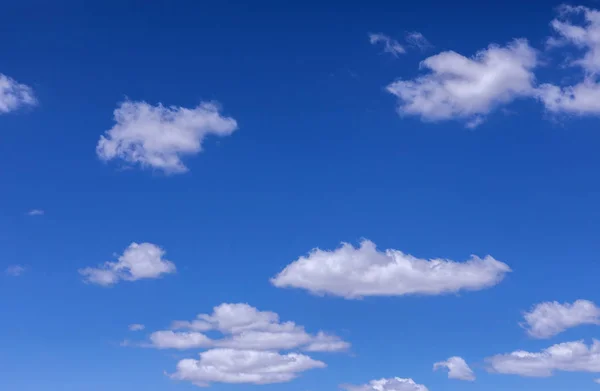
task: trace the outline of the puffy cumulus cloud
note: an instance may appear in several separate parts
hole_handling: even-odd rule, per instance
[[[351,345],[337,336],[320,331],[315,335],[306,332],[304,328],[290,321],[286,322],[281,322],[278,314],[270,311],[261,311],[245,303],[223,303],[213,309],[213,314],[200,314],[194,321],[176,321],[172,323],[172,330],[187,330],[187,332],[159,331],[151,335],[151,345],[158,348],[167,348],[186,349],[202,347],[213,347],[246,350],[285,350],[300,349],[313,352],[331,352],[347,350]],[[202,332],[212,331],[218,331],[223,334],[222,338],[209,340]]]
[[[395,378],[374,380],[370,381],[368,384],[356,386],[352,385],[343,385],[342,388],[348,391],[428,391],[428,389],[425,385],[418,384],[412,379],[407,379],[396,377]]]
[[[115,284],[121,280],[128,281],[135,281],[141,279],[151,279],[158,278],[165,274],[174,273],[176,270],[175,264],[168,260],[164,259],[165,251],[155,244],[149,243],[132,243],[123,253],[116,262],[107,262],[99,267],[95,268],[90,267],[79,270],[85,281],[89,283],[105,286],[109,286]]]
[[[262,384],[281,383],[290,381],[297,377],[299,373],[315,368],[325,368],[325,363],[313,359],[305,355],[296,353],[282,354],[276,352],[249,350],[240,350],[219,348],[202,352],[199,359],[185,359],[178,362],[176,373],[169,375],[172,379],[189,381],[198,386],[207,386],[213,383],[239,383]]]
[[[535,78],[532,71],[537,64],[537,55],[525,39],[518,39],[504,47],[492,45],[469,58],[453,51],[446,51],[425,59],[420,65],[431,72],[412,80],[398,80],[388,86],[387,90],[399,99],[398,111],[400,115],[415,115],[426,121],[437,121],[459,119],[466,121],[468,127],[474,127],[482,123],[486,115],[499,106],[510,102],[517,98],[533,96]]]
[[[505,374],[509,374],[532,377],[548,377],[553,375],[555,371],[576,372],[583,372],[600,373],[600,342],[594,339],[592,343],[589,347],[582,341],[569,342],[554,345],[540,352],[516,351],[508,354],[504,354],[493,356],[487,359],[490,372]]]
[[[11,265],[6,268],[5,273],[6,274],[13,277],[17,277],[20,276],[27,271],[27,268],[21,265]]]
[[[125,162],[155,169],[168,173],[181,173],[188,170],[181,160],[183,156],[196,154],[201,151],[203,141],[207,135],[225,136],[229,135],[237,129],[237,123],[233,118],[222,116],[217,105],[210,103],[203,103],[192,109],[172,106],[166,107],[161,104],[153,106],[145,102],[125,101],[114,112],[115,125],[100,138],[96,150],[98,156],[105,161],[120,159]]]
[[[563,113],[581,115],[600,115],[600,87],[598,76],[600,69],[600,11],[580,6],[575,7],[565,5],[560,7],[558,17],[552,21],[551,25],[557,36],[550,38],[549,43],[555,47],[559,46],[572,45],[584,52],[583,56],[569,63],[569,65],[581,68],[584,72],[583,79],[577,84],[565,86],[558,86],[550,83],[542,84],[537,91],[537,96],[543,103],[548,111],[555,113]],[[583,16],[583,20],[573,21],[579,16]]]
[[[525,313],[522,325],[527,331],[530,336],[541,339],[552,337],[570,328],[586,324],[600,324],[600,308],[596,306],[593,302],[586,300],[578,300],[573,303],[543,302],[533,307],[531,311]]]
[[[439,362],[434,364],[433,369],[436,370],[444,368],[448,370],[448,378],[469,381],[474,381],[476,378],[474,373],[463,358],[454,356],[445,361]]]
[[[406,52],[405,48],[396,40],[392,38],[387,35],[380,33],[370,33],[369,36],[370,43],[374,45],[377,44],[383,44],[383,48],[384,52],[389,53],[397,57],[397,56]]]
[[[498,284],[511,269],[505,264],[489,256],[482,259],[473,255],[467,262],[458,262],[441,259],[426,260],[417,258],[397,250],[378,251],[374,243],[365,239],[358,248],[344,242],[338,249],[330,251],[317,249],[293,262],[270,281],[276,286],[283,287],[302,288],[316,294],[329,294],[351,299],[367,296],[396,296],[412,294],[436,295],[466,290],[478,290]]]
[[[19,83],[13,79],[5,75],[0,73],[0,114],[5,114],[16,110],[26,106],[34,106],[38,103],[31,87]]]
[[[145,326],[142,324],[132,324],[128,326],[128,327],[130,331],[141,331],[145,329]]]

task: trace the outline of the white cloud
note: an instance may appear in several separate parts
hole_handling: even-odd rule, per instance
[[[200,314],[194,321],[175,321],[172,325],[173,330],[193,330],[188,333],[175,333],[171,331],[162,331],[152,334],[151,341],[153,346],[160,348],[174,348],[181,349],[203,347],[216,347],[246,350],[282,350],[301,349],[313,352],[330,352],[347,350],[351,345],[334,335],[320,331],[315,335],[307,333],[303,327],[291,322],[280,322],[279,315],[270,311],[261,311],[245,303],[223,303],[213,309],[213,314]],[[218,331],[223,334],[223,338],[208,340],[200,331],[204,332],[213,330]]]
[[[316,294],[328,294],[340,296],[350,299],[366,296],[396,296],[412,294],[436,295],[464,290],[479,290],[498,284],[510,270],[509,266],[488,256],[482,259],[473,255],[467,262],[455,262],[450,260],[438,259],[429,260],[416,258],[397,250],[390,249],[383,252],[377,250],[373,242],[364,240],[358,249],[346,243],[336,250],[330,251],[315,249],[308,256],[302,257],[290,264],[270,281],[277,287],[287,287],[302,288]]]
[[[10,276],[17,277],[21,275],[27,271],[27,268],[23,266],[19,265],[10,265],[5,271],[5,273]]]
[[[104,160],[120,159],[127,163],[134,164],[159,170],[169,173],[181,173],[188,170],[181,160],[183,156],[196,154],[202,151],[202,143],[207,135],[228,136],[237,129],[237,122],[232,118],[222,116],[215,104],[205,102],[192,109],[172,106],[166,107],[161,104],[153,106],[145,102],[125,101],[114,112],[114,117],[116,124],[101,137],[97,145],[96,151],[99,157]]]
[[[291,381],[301,372],[315,368],[322,368],[326,366],[323,362],[315,360],[305,355],[293,353],[287,354],[265,351],[222,349],[213,349],[200,353],[200,360],[190,359],[184,359],[178,363],[176,372],[169,376],[174,379],[189,381],[198,386],[206,386],[212,383],[241,383],[260,384],[281,383]]]
[[[411,115],[420,116],[423,121],[438,121],[456,119],[465,120],[470,128],[479,125],[490,112],[501,105],[509,103],[518,97],[532,97],[535,91],[533,85],[535,77],[532,70],[537,64],[537,54],[523,38],[514,41],[505,47],[491,45],[486,49],[479,51],[474,57],[469,58],[452,51],[443,52],[426,59],[420,65],[431,72],[412,80],[398,80],[388,86],[386,90],[398,97],[399,102],[398,111],[400,115]]]
[[[448,371],[448,378],[469,381],[475,381],[475,375],[464,359],[460,357],[452,357],[447,360],[442,362],[435,363],[433,369],[437,370],[445,367]]]
[[[130,281],[135,281],[141,279],[149,279],[158,278],[165,274],[174,273],[176,270],[175,264],[170,261],[163,258],[165,251],[156,245],[151,243],[132,243],[123,253],[119,258],[117,262],[107,262],[97,268],[90,267],[79,270],[85,281],[91,283],[106,286],[113,285],[121,280]]]
[[[562,47],[566,45],[572,45],[577,48],[584,51],[583,57],[571,61],[569,65],[581,68],[584,73],[583,80],[573,85],[567,86],[559,86],[548,83],[541,85],[537,91],[537,96],[543,103],[548,111],[555,113],[564,113],[580,115],[600,115],[600,85],[598,81],[598,73],[600,69],[600,11],[581,6],[575,7],[563,5],[560,9],[559,16],[550,24],[559,37],[548,39],[551,47]],[[579,23],[573,21],[572,17],[583,15],[583,22]]]
[[[3,74],[0,74],[0,114],[3,114],[11,112],[25,106],[33,106],[37,104],[37,101],[32,90],[29,86],[19,83],[13,79]]]
[[[379,43],[383,44],[384,52],[392,54],[396,57],[400,54],[402,54],[406,52],[405,48],[396,40],[384,34],[380,33],[370,33],[369,36],[370,43],[374,45]]]
[[[525,322],[521,325],[526,328],[529,335],[535,338],[543,339],[552,337],[566,330],[580,325],[589,324],[600,325],[600,308],[596,306],[593,302],[586,300],[578,300],[573,303],[544,302],[536,305],[531,311],[524,314]]]
[[[422,33],[418,32],[414,31],[416,32],[411,32],[406,34],[406,40],[409,44],[418,48],[422,50],[432,47],[432,46]]]
[[[142,324],[132,324],[128,327],[130,331],[141,331],[145,329],[145,326]]]
[[[37,216],[44,215],[45,213],[43,210],[39,209],[31,209],[27,214],[27,215],[32,216]]]
[[[344,385],[341,387],[349,391],[429,391],[424,385],[418,384],[412,379],[407,379],[396,377],[395,378],[374,380],[371,381],[367,384],[358,386],[348,385]]]
[[[553,375],[555,371],[576,372],[583,372],[600,373],[600,342],[594,339],[593,342],[589,347],[582,341],[569,342],[554,345],[540,352],[533,353],[525,351],[517,351],[507,354],[496,355],[487,359],[489,366],[489,370],[496,373],[509,374],[532,377],[548,377]]]
[[[598,379],[594,379],[594,382],[600,384],[600,378],[596,378]]]

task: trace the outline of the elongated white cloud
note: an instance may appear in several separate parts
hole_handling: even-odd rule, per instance
[[[535,305],[531,311],[524,314],[524,321],[522,325],[527,331],[530,336],[541,339],[552,337],[570,328],[576,327],[581,325],[590,324],[600,325],[600,308],[596,306],[593,302],[586,300],[578,300],[573,303],[546,302]]]
[[[6,268],[5,273],[6,274],[13,277],[17,277],[20,276],[27,271],[27,268],[21,265],[11,265]]]
[[[158,348],[188,349],[201,347],[226,348],[245,350],[285,350],[298,349],[314,352],[331,352],[349,350],[350,344],[337,336],[320,331],[315,335],[306,332],[304,328],[290,321],[286,322],[281,322],[278,314],[270,311],[261,311],[245,303],[223,303],[213,309],[213,314],[200,314],[194,321],[175,321],[172,325],[172,330],[188,330],[183,332],[169,330],[156,332],[151,335],[151,345]],[[220,332],[224,337],[216,339],[209,339],[201,332],[207,332],[212,330]]]
[[[145,329],[145,326],[142,324],[132,324],[128,326],[128,327],[130,331],[141,331]]]
[[[205,102],[192,109],[172,106],[166,107],[161,104],[153,106],[145,102],[125,101],[114,112],[114,117],[116,124],[101,137],[97,145],[96,152],[101,159],[106,161],[118,159],[131,164],[138,164],[143,167],[157,169],[169,174],[186,172],[187,168],[182,161],[182,157],[199,153],[202,149],[203,141],[207,135],[228,136],[237,129],[237,122],[232,118],[222,116],[215,104]]]
[[[340,248],[331,251],[315,249],[308,256],[302,257],[290,264],[270,281],[277,287],[302,288],[316,294],[329,294],[351,299],[367,296],[398,296],[412,294],[437,295],[465,290],[479,290],[498,284],[510,270],[509,266],[487,255],[484,259],[473,256],[465,263],[441,259],[428,260],[416,258],[397,250],[378,251],[374,243],[365,239],[358,249],[344,242]]]
[[[5,114],[16,110],[26,106],[36,106],[37,101],[33,92],[32,88],[26,85],[19,83],[15,80],[5,75],[0,73],[0,114]]]
[[[33,209],[29,211],[28,211],[27,215],[30,216],[40,216],[45,214],[44,210],[38,209]]]
[[[404,54],[406,51],[404,47],[396,40],[387,35],[380,33],[370,33],[369,36],[370,43],[374,45],[377,44],[382,44],[384,52],[391,54],[396,57],[401,54]]]
[[[155,244],[149,243],[132,243],[119,258],[117,262],[107,262],[96,268],[90,267],[79,270],[85,281],[89,283],[105,286],[113,285],[122,280],[127,281],[135,281],[141,279],[152,279],[161,277],[165,274],[174,273],[176,270],[175,264],[170,261],[163,258],[165,251]]]
[[[357,386],[351,385],[343,385],[342,388],[348,391],[428,391],[428,389],[425,385],[418,384],[412,379],[408,378],[408,379],[396,377],[394,378],[373,380],[366,384]]]
[[[431,72],[412,80],[399,80],[389,85],[386,90],[398,97],[398,111],[400,115],[411,115],[418,116],[425,121],[439,121],[457,119],[465,121],[468,127],[474,127],[482,123],[486,115],[499,106],[509,103],[517,98],[534,96],[534,75],[532,71],[537,65],[536,51],[530,47],[526,40],[518,39],[504,47],[492,45],[469,58],[452,51],[442,52],[426,59],[421,63],[421,67]]]
[[[509,374],[532,377],[548,377],[553,375],[556,371],[573,372],[581,372],[600,373],[600,342],[594,339],[592,343],[589,347],[582,341],[569,342],[554,345],[540,352],[517,351],[507,354],[496,355],[487,359],[489,366],[489,370],[496,373]]]
[[[474,373],[463,358],[454,356],[456,357],[450,357],[447,361],[439,362],[434,364],[433,369],[436,370],[444,368],[448,370],[448,378],[469,381],[474,381],[476,378]]]
[[[541,85],[537,91],[538,98],[542,101],[548,111],[556,113],[563,113],[581,115],[600,115],[600,84],[597,76],[600,71],[600,11],[580,6],[576,7],[564,5],[560,9],[558,17],[552,21],[551,25],[557,36],[549,40],[550,46],[559,47],[570,45],[584,51],[583,56],[572,61],[569,65],[578,67],[584,71],[583,79],[576,84],[565,86],[560,86],[549,83]],[[573,21],[579,16],[583,16],[583,21]]]
[[[183,359],[177,365],[177,371],[169,377],[174,379],[188,381],[199,386],[207,386],[213,383],[237,383],[262,384],[281,383],[290,381],[297,377],[299,373],[315,368],[325,368],[325,363],[313,359],[305,355],[295,353],[283,354],[265,351],[224,349],[213,349],[200,353],[200,359]]]

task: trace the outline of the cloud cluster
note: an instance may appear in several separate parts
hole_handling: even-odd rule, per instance
[[[442,259],[420,259],[396,250],[379,251],[374,243],[368,240],[363,240],[358,248],[346,243],[337,249],[330,251],[317,249],[293,262],[271,280],[276,287],[302,288],[316,294],[329,294],[351,299],[367,296],[397,296],[413,294],[434,295],[458,292],[462,290],[478,290],[497,285],[511,269],[506,264],[496,260],[490,256],[483,258],[472,256],[467,262],[458,262]]]
[[[600,325],[600,308],[596,306],[593,302],[586,300],[578,300],[572,303],[545,302],[536,305],[531,311],[524,314],[524,321],[522,325],[530,336],[541,339],[552,337],[568,329],[582,325],[589,324]]]
[[[97,268],[89,267],[79,270],[85,281],[89,283],[105,286],[109,286],[115,284],[120,281],[134,281],[142,279],[151,279],[158,278],[165,274],[174,273],[176,270],[175,264],[168,260],[164,259],[165,251],[155,244],[149,243],[143,243],[139,244],[134,242],[126,249],[116,262],[107,262]]]
[[[213,382],[266,384],[288,381],[296,377],[298,372],[326,366],[325,364],[298,352],[288,352],[294,350],[303,350],[309,352],[333,352],[349,350],[350,344],[337,336],[320,331],[315,334],[307,333],[304,328],[290,321],[281,322],[278,314],[270,311],[261,311],[245,303],[223,303],[213,309],[212,314],[201,314],[191,321],[173,321],[171,329],[153,332],[150,336],[150,343],[145,346],[161,349],[209,349],[199,354],[201,359],[186,359],[179,362],[177,370],[171,377],[175,379],[190,381],[195,384],[204,385]],[[212,338],[206,335],[207,332],[217,332],[221,334],[221,338]]]
[[[489,370],[496,373],[509,374],[532,377],[548,377],[553,375],[555,371],[574,372],[581,372],[600,373],[600,342],[594,339],[592,343],[589,347],[582,341],[562,343],[554,345],[540,352],[517,351],[507,354],[501,354],[488,358]]]
[[[130,164],[137,164],[145,168],[151,168],[162,171],[168,174],[186,172],[187,168],[182,161],[182,157],[199,153],[202,149],[202,144],[207,135],[228,136],[237,129],[237,123],[233,118],[221,116],[217,105],[205,102],[192,109],[172,106],[166,107],[161,104],[153,106],[145,102],[125,101],[114,112],[114,117],[116,124],[101,137],[97,145],[96,152],[101,159],[106,161],[118,159]]]
[[[428,388],[421,384],[417,384],[413,379],[407,378],[408,379],[396,377],[394,378],[373,380],[366,384],[357,386],[351,385],[344,385],[341,387],[348,391],[428,391]]]
[[[37,101],[33,92],[32,88],[26,85],[19,83],[15,80],[5,75],[0,73],[0,114],[5,114],[19,109],[26,106],[36,106]]]
[[[448,378],[469,381],[474,381],[476,378],[474,373],[463,358],[454,356],[456,357],[450,357],[447,361],[439,362],[434,364],[433,369],[436,370],[444,368],[448,370]]]

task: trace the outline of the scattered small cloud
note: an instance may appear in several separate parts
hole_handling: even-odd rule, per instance
[[[463,358],[454,356],[445,361],[439,362],[434,364],[433,369],[436,370],[444,368],[448,370],[448,378],[461,380],[468,381],[474,381],[476,378],[474,373]]]
[[[19,83],[13,79],[5,75],[0,73],[0,114],[6,114],[26,106],[34,106],[38,103],[31,87]]]
[[[145,329],[145,326],[142,324],[132,324],[128,326],[128,327],[130,331],[141,331]]]
[[[573,303],[546,302],[538,304],[529,312],[524,313],[524,321],[521,325],[526,329],[528,334],[534,338],[543,339],[550,338],[570,328],[588,324],[596,325],[600,325],[600,308],[596,306],[593,302],[586,300],[578,300]]]
[[[38,209],[33,209],[29,211],[28,211],[27,215],[30,216],[40,216],[45,214],[44,210]]]
[[[422,33],[414,31],[415,32],[410,32],[406,34],[405,38],[408,44],[419,49],[423,51],[432,47],[434,46],[426,39]]]
[[[208,135],[227,136],[233,133],[238,127],[237,122],[232,118],[222,116],[216,104],[204,102],[192,109],[181,107],[171,106],[167,107],[160,104],[153,106],[145,102],[125,101],[114,112],[115,125],[101,136],[96,148],[97,155],[104,161],[118,159],[128,164],[137,164],[144,168],[152,168],[168,174],[182,173],[188,170],[181,159],[185,156],[194,155],[202,151],[202,143]]]
[[[467,262],[458,262],[442,259],[425,260],[393,249],[379,251],[373,242],[364,239],[358,248],[344,242],[340,248],[331,251],[316,249],[293,262],[270,281],[277,287],[303,288],[317,295],[328,294],[354,299],[366,296],[399,296],[412,294],[435,295],[458,292],[462,290],[480,290],[498,284],[511,269],[506,264],[496,260],[490,256],[483,258],[472,256]]]
[[[356,385],[343,385],[340,387],[348,391],[428,391],[428,388],[421,384],[417,384],[413,379],[394,377],[396,378],[373,380],[367,384],[355,386]]]
[[[384,52],[391,54],[396,57],[406,52],[405,48],[396,40],[387,35],[380,33],[370,33],[369,36],[370,43],[374,45],[377,44],[383,44],[383,48]]]
[[[152,279],[161,277],[165,274],[175,273],[176,269],[175,264],[170,261],[163,258],[165,251],[156,245],[151,243],[132,243],[119,257],[117,262],[107,262],[97,268],[89,267],[79,270],[85,281],[89,283],[105,286],[113,285],[121,281],[135,281],[141,279]]]
[[[10,276],[16,277],[20,276],[27,271],[27,268],[21,265],[12,265],[8,267],[7,267],[4,273]]]

